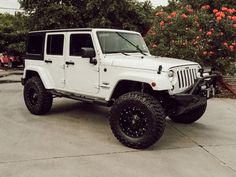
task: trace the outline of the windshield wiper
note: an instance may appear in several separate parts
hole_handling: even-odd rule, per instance
[[[135,47],[138,51],[139,52],[145,56],[148,55],[146,54],[140,49],[138,45],[137,46],[130,41],[118,32],[116,32],[119,36],[130,44]]]
[[[105,53],[108,53],[106,54],[118,53],[122,54],[126,56],[131,56],[124,51],[110,51]]]
[[[120,53],[126,56],[130,56],[130,55],[124,52],[122,52]]]

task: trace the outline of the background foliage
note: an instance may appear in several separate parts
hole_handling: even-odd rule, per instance
[[[172,0],[168,7],[157,7],[153,24],[151,28],[146,36],[146,40],[153,54],[156,55],[171,57],[186,59],[196,61],[203,65],[210,66],[224,73],[235,73],[236,45],[236,0],[223,0],[219,1],[207,0],[178,0],[180,1]]]
[[[5,14],[0,14],[0,53],[5,52],[6,52],[12,55],[21,55],[24,53],[25,49],[25,37],[28,31],[26,22],[28,17],[27,17],[21,13],[16,13],[15,15]]]
[[[170,0],[169,5],[165,7],[159,6],[154,9],[149,1],[143,3],[136,0],[36,0],[19,0],[21,7],[25,10],[25,14],[17,13],[14,15],[4,14],[0,14],[0,52],[7,51],[12,54],[21,56],[24,52],[24,42],[28,31],[37,30],[63,28],[74,28],[72,27],[82,28],[86,27],[113,28],[125,29],[138,31],[143,34],[152,54],[157,55],[196,61],[205,66],[212,66],[225,74],[231,73],[235,73],[235,66],[234,64],[236,57],[236,0]]]
[[[21,7],[25,9],[30,15],[30,30],[64,28],[78,27],[81,28],[87,27],[114,28],[126,29],[139,31],[144,34],[148,31],[152,22],[151,17],[152,12],[153,14],[153,9],[150,2],[139,2],[135,0],[71,0],[19,0]]]

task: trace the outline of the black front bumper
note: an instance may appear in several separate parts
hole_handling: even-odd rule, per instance
[[[217,86],[217,80],[218,82],[220,76],[216,74],[211,75],[207,76],[197,79],[195,82],[195,84],[183,92],[182,93],[171,96],[171,98],[175,104],[175,108],[173,112],[171,113],[175,115],[175,116],[187,113],[202,106],[207,103],[207,99],[211,98],[215,95],[215,91]]]

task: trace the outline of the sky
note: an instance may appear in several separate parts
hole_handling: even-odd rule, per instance
[[[14,9],[19,9],[20,7],[19,2],[18,4],[18,0],[0,0],[0,13],[9,12],[7,13],[15,14],[13,13],[17,10]],[[152,2],[154,6],[161,5],[166,5],[168,4],[168,0],[151,0],[151,2]],[[146,1],[144,0],[138,0],[141,1]],[[5,9],[2,9],[3,8]],[[8,9],[9,8],[11,9]]]
[[[163,5],[164,6],[168,4],[168,0],[150,0],[154,6],[156,6]],[[138,0],[141,1],[146,1],[144,0]]]

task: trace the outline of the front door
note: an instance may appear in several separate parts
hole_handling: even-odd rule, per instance
[[[85,47],[88,48],[94,48],[94,44],[93,39],[91,34],[87,32],[74,32],[72,33],[68,33],[68,44],[67,44],[69,47],[68,51],[68,55],[66,58],[66,67],[65,71],[66,83],[66,89],[79,94],[89,94],[89,95],[98,93],[99,89],[98,84],[99,86],[99,64],[94,65],[90,63],[90,58],[82,58],[81,52],[81,48]]]
[[[65,55],[64,48],[65,34],[61,33],[50,33],[46,35],[46,40],[45,44],[46,44],[44,55],[44,64],[46,69],[47,67],[48,76],[51,78],[49,78],[53,84],[54,86],[52,87],[56,89],[60,89],[64,88],[65,84]]]

